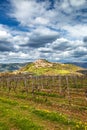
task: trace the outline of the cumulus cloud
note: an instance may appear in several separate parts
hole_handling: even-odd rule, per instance
[[[51,45],[51,48],[52,46],[53,50],[58,51],[67,51],[65,50],[69,51],[73,51],[72,50],[77,48],[79,46],[83,46],[84,43],[83,42],[79,40],[74,40],[76,41],[69,40],[65,38],[58,38],[58,39],[54,41]]]
[[[11,13],[9,15],[14,18],[18,21],[23,25],[27,26],[31,26],[32,27],[36,25],[49,25],[53,26],[58,24],[63,25],[67,23],[75,24],[76,20],[78,22],[87,22],[87,8],[86,10],[87,1],[85,0],[78,0],[80,1],[74,0],[61,0],[63,1],[55,0],[54,3],[53,8],[51,8],[51,2],[50,0],[46,0],[41,2],[37,2],[37,0],[19,0],[20,1],[14,0],[10,0],[12,7]]]
[[[14,47],[13,43],[10,42],[14,42],[12,40],[12,36],[9,31],[7,27],[2,25],[0,25],[0,51],[2,52],[9,51],[13,50],[14,52]]]
[[[0,39],[0,51],[2,52],[6,51],[10,51],[13,50],[14,52],[14,49],[11,43],[10,43],[6,41],[1,41]]]
[[[20,45],[22,46],[25,46],[26,48],[26,46],[34,48],[44,47],[47,43],[51,43],[56,40],[59,36],[59,33],[48,28],[42,27],[40,27],[34,30],[30,33],[27,34],[27,37],[29,37],[27,42],[26,45],[24,41],[24,45]]]
[[[7,56],[7,61],[17,62],[26,61],[31,61],[35,59],[44,58],[45,58],[52,61],[52,60],[57,61],[64,61],[66,62],[72,60],[70,61],[81,60],[86,60],[87,54],[87,1],[85,0],[44,0],[40,1],[36,0],[7,0],[10,1],[8,5],[9,9],[6,14],[6,16],[10,18],[10,19],[19,23],[19,24],[16,28],[0,24],[0,54],[1,58],[0,61],[4,61],[5,62]]]
[[[80,1],[76,0],[72,0],[74,1],[70,0],[70,4],[73,6],[77,6],[75,7],[79,6],[83,6],[81,5],[85,4],[86,0],[78,0]]]
[[[53,61],[62,61],[67,62],[71,60],[71,61],[78,60],[75,58],[81,59],[79,58],[84,59],[83,57],[85,57],[86,59],[87,53],[86,40],[86,36],[82,39],[84,40],[70,40],[67,38],[60,37],[58,32],[45,28],[40,28],[36,29],[31,32],[17,32],[17,33],[12,30],[8,29],[10,28],[6,29],[3,26],[5,33],[4,34],[9,34],[7,35],[9,36],[5,35],[3,36],[5,37],[1,37],[0,40],[0,51],[3,56],[2,57],[0,60],[0,61],[4,61],[4,62],[8,61],[13,62],[23,62],[35,60],[41,58],[45,58],[51,61],[55,60]],[[5,61],[6,57],[8,60]],[[7,29],[8,31],[8,33],[7,33]],[[45,30],[44,32],[42,31]]]
[[[43,2],[38,2],[35,0],[31,1],[33,0],[28,0],[24,1],[26,0],[22,0],[16,1],[18,0],[14,0],[10,1],[12,6],[12,10],[11,11],[10,16],[16,18],[21,24],[29,26],[33,26],[33,24],[44,24],[48,23],[48,20],[47,20],[41,16],[45,15],[44,14],[49,5],[49,2],[48,1],[46,2],[47,1]]]
[[[72,51],[72,55],[77,58],[87,56],[87,48],[83,47],[77,47],[76,49]]]
[[[87,36],[86,36],[83,38],[83,42],[86,43],[87,43]]]
[[[62,28],[65,30],[67,30],[68,35],[74,38],[78,38],[76,39],[81,38],[82,38],[86,36],[87,34],[87,25],[85,24],[86,25],[80,24],[78,26],[78,24],[74,26],[67,25]]]

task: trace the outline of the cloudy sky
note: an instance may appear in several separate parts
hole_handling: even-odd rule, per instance
[[[87,0],[0,0],[0,63],[15,62],[26,62],[33,61],[39,59],[46,59],[50,61],[61,62],[83,62],[87,61]]]

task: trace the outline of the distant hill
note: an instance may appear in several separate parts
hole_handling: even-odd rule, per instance
[[[0,63],[0,72],[9,72],[10,71],[11,72],[19,69],[27,64],[28,63],[12,63],[4,64]]]
[[[87,68],[87,62],[73,62],[72,64],[85,68]]]
[[[50,62],[44,59],[40,59],[32,63],[26,65],[17,71],[15,72],[20,73],[32,73],[38,75],[54,75],[63,74],[61,75],[70,74],[80,74],[76,71],[82,70],[84,69],[80,67],[72,64],[66,64],[56,63]]]

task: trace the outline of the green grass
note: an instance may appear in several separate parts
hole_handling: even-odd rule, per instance
[[[16,106],[14,105],[18,105],[19,104],[15,101],[13,102],[12,100],[8,99],[7,100],[3,98],[0,97],[0,102],[11,105]]]
[[[22,70],[25,71],[26,73],[26,71],[39,75],[45,75],[43,74],[48,75],[50,75],[55,74],[53,75],[64,74],[69,74],[71,72],[69,70],[65,70],[61,69],[59,70],[56,68],[49,67],[51,68],[48,67],[44,68],[35,68],[34,66],[27,69]]]
[[[21,129],[22,130],[30,130],[28,129],[33,130],[42,130],[43,128],[36,124],[34,122],[27,118],[23,117],[20,117],[18,114],[18,116],[11,118],[10,119],[11,123],[15,124],[17,128]]]
[[[64,108],[62,107],[64,106],[60,107],[65,110],[66,110],[66,106],[70,108],[71,107],[75,109],[73,110],[77,110],[75,107],[69,106],[68,102],[66,102],[64,97],[60,97],[59,95],[52,93],[48,94],[45,92],[39,92],[34,94],[36,95],[32,95],[30,92],[28,97],[24,93],[24,95],[19,93],[19,95],[14,94],[14,96],[12,96],[12,92],[9,96],[9,98],[3,91],[3,95],[1,92],[0,95],[0,130],[12,130],[10,129],[17,130],[55,130],[69,130],[67,129],[74,130],[85,130],[87,123],[82,121],[81,120],[74,117],[74,115],[72,119],[72,115],[65,114],[61,112],[58,111],[56,107],[56,104],[61,104],[62,106],[62,102],[65,103]],[[85,105],[83,111],[87,110],[85,109]],[[78,108],[78,112],[82,112],[79,110]],[[55,106],[53,105],[54,103],[55,105]],[[47,101],[46,99],[47,97]]]
[[[57,94],[53,93],[41,92],[35,92],[34,94],[42,96],[52,97],[59,98],[64,98],[64,96]]]
[[[0,130],[9,130],[9,127],[5,124],[7,123],[0,122]]]
[[[68,126],[69,128],[69,125],[71,129],[76,130],[85,130],[87,127],[87,123],[84,123],[80,121],[77,121],[73,119],[71,119],[67,116],[63,114],[56,112],[49,111],[45,109],[46,110],[42,110],[38,109],[37,110],[33,110],[33,113],[40,117],[41,118],[47,120],[51,120],[49,121],[60,123],[62,126],[62,124]]]
[[[29,130],[27,129],[36,130],[43,130],[43,126],[41,126],[36,123],[31,119],[31,115],[30,112],[27,113],[27,115],[25,109],[22,109],[22,107],[20,103],[18,106],[13,105],[15,106],[11,106],[16,103],[15,102],[15,101],[12,100],[12,101],[8,99],[2,98],[2,100],[0,100],[0,130],[9,130],[13,128],[15,129],[15,128],[23,130]],[[13,102],[13,104],[11,103],[9,102]]]
[[[76,123],[72,120],[70,120],[67,116],[57,112],[53,112],[46,110],[33,110],[33,114],[34,113],[40,117],[47,120],[54,121],[55,121],[62,124],[67,125],[75,125]]]

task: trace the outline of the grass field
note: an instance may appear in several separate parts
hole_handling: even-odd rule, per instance
[[[33,96],[30,92],[28,95],[26,93],[22,94],[21,93],[17,94],[16,94],[13,92],[12,91],[9,95],[4,91],[0,91],[0,130],[86,130],[87,128],[87,116],[86,118],[87,112],[87,102],[85,101],[84,100],[84,96],[82,99],[80,95],[76,95],[75,93],[70,96],[74,97],[71,99],[71,105],[69,102],[68,98],[66,98],[55,93],[51,93],[49,94],[46,92],[36,92]]]

